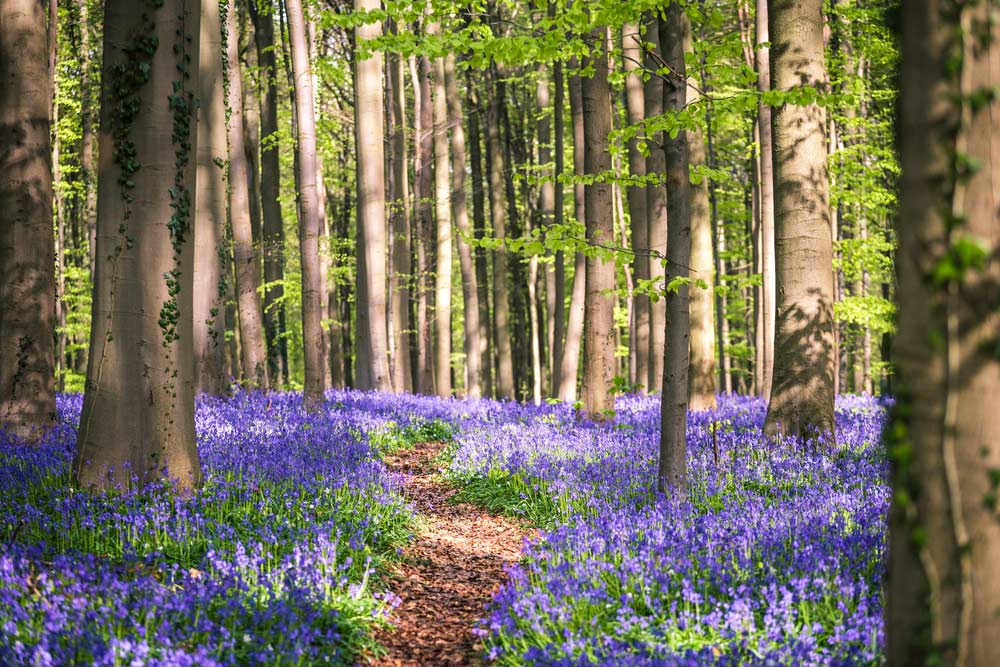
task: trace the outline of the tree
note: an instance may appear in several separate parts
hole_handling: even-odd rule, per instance
[[[277,68],[275,52],[274,27],[271,5],[260,0],[249,0],[247,4],[254,27],[254,39],[263,82],[263,95],[261,101],[261,201],[263,232],[264,278],[266,288],[264,292],[264,315],[268,360],[268,376],[276,386],[288,382],[288,368],[284,298],[284,229],[280,201],[280,163],[277,91]]]
[[[825,110],[814,98],[825,82],[823,28],[820,0],[776,0],[769,9],[769,29],[772,41],[772,83],[775,91],[786,94],[797,90],[807,95],[806,100],[787,100],[773,110],[772,125],[774,152],[776,276],[778,298],[773,381],[765,426],[766,433],[831,440],[834,430],[834,352],[832,254],[825,138]]]
[[[365,299],[358,303],[358,336],[365,339],[369,354],[367,371],[363,376],[369,382],[361,388],[392,391],[388,365],[388,348],[386,319],[386,266],[384,152],[383,148],[384,120],[382,85],[382,55],[378,52],[356,54],[355,69],[356,94],[355,111],[356,145],[358,149],[357,166],[358,199],[359,203],[358,230],[360,258],[358,280],[364,283]],[[358,25],[355,34],[359,49],[365,49],[364,43],[381,36],[381,25],[377,22]],[[379,8],[378,0],[356,0],[354,9],[371,11]]]
[[[230,218],[233,241],[233,258],[235,267],[235,289],[239,321],[241,363],[244,382],[251,387],[264,388],[269,387],[260,295],[261,279],[260,259],[253,242],[247,156],[244,141],[242,74],[239,59],[239,46],[236,22],[236,8],[234,0],[229,0],[226,19],[229,92],[228,101],[231,112],[229,127]]]
[[[96,266],[93,294],[93,323],[84,400],[73,467],[74,478],[84,487],[130,486],[132,482],[147,483],[166,475],[184,489],[199,484],[201,479],[194,429],[192,314],[193,310],[193,194],[198,50],[190,45],[199,33],[200,4],[191,0],[166,0],[160,8],[122,0],[107,0],[105,7],[103,76],[99,150],[102,157],[99,173]]]
[[[631,125],[638,125],[644,120],[645,112],[643,81],[643,37],[638,24],[626,24],[623,28],[623,60],[626,73],[625,85],[628,120]],[[650,277],[649,238],[649,220],[647,214],[647,197],[645,189],[641,184],[629,185],[627,195],[631,228],[631,247],[634,252],[634,275],[636,282],[648,281]],[[648,295],[638,292],[634,295],[633,316],[633,335],[630,342],[635,351],[635,367],[636,383],[648,389],[656,386],[649,383],[650,323],[650,300]],[[632,137],[628,143],[628,156],[630,177],[636,179],[646,176],[646,159],[639,147],[638,137]],[[652,74],[651,79],[659,78]]]
[[[661,406],[661,429],[658,478],[661,490],[674,492],[683,490],[686,485],[686,426],[688,402],[688,388],[690,321],[688,284],[691,248],[691,210],[688,138],[686,130],[681,129],[673,136],[665,134],[666,182],[669,224],[667,241],[665,351]],[[670,3],[659,26],[659,35],[664,63],[669,72],[663,86],[663,108],[665,113],[677,113],[685,108],[687,85],[684,46],[689,40],[689,26],[687,17],[678,3]]]
[[[759,216],[759,260],[762,279],[758,308],[760,313],[760,339],[761,345],[757,351],[759,376],[756,380],[759,395],[770,398],[773,375],[776,318],[775,243],[774,160],[773,156],[772,109],[762,98],[758,105],[757,125],[759,144],[758,168]],[[768,20],[768,0],[756,0],[756,51],[757,85],[758,91],[762,96],[771,90],[770,54]]]
[[[467,377],[466,382],[466,396],[479,398],[482,394],[483,344],[481,333],[478,281],[471,247],[469,243],[473,236],[473,231],[469,223],[466,201],[465,184],[466,155],[462,103],[458,94],[455,73],[455,58],[450,54],[445,61],[445,81],[449,120],[452,132],[452,192],[455,221],[460,237],[457,242],[462,283],[465,325],[464,332]]]
[[[317,404],[323,399],[326,358],[324,353],[321,317],[321,299],[325,298],[325,287],[320,282],[320,266],[318,241],[320,232],[318,167],[317,160],[314,95],[306,38],[306,29],[301,0],[286,0],[286,4],[295,96],[295,115],[298,137],[299,172],[298,185],[301,214],[299,237],[302,271],[302,319],[304,367],[305,371],[304,396],[306,404]],[[384,369],[385,383],[388,379],[387,369]],[[384,315],[384,290],[381,308]],[[384,204],[384,193],[380,201]],[[382,134],[379,126],[380,143]]]
[[[604,419],[614,406],[611,385],[614,372],[614,354],[615,344],[613,314],[614,307],[615,265],[613,260],[593,249],[613,244],[612,188],[604,176],[611,168],[608,138],[612,129],[610,89],[608,82],[608,55],[605,46],[607,28],[599,26],[590,31],[591,53],[584,63],[585,68],[593,68],[593,74],[582,81],[585,171],[593,181],[586,184],[586,238],[592,249],[586,259],[586,297],[584,301],[584,360],[582,398],[584,412],[596,419]]]
[[[386,171],[389,177],[391,242],[390,257],[392,265],[389,275],[389,307],[390,353],[392,384],[395,391],[413,391],[413,376],[410,360],[410,282],[412,278],[410,242],[410,203],[406,130],[407,122],[405,110],[404,65],[402,56],[389,54],[387,67],[388,73],[387,81],[390,94],[390,168]]]
[[[449,116],[447,107],[444,57],[434,57],[433,65],[434,71],[433,98],[435,206],[436,238],[434,361],[435,390],[438,396],[451,396],[451,299],[452,265],[452,231],[451,186],[448,133]]]
[[[48,67],[46,14],[44,4],[33,0],[0,0],[0,87],[0,217],[0,406],[0,428],[20,438],[32,438],[55,421],[55,362],[53,336],[55,325],[55,286],[50,123],[51,81]]]
[[[226,252],[226,187],[224,167],[227,154],[226,115],[222,71],[223,63],[222,30],[218,0],[202,0],[200,36],[198,42],[200,53],[198,128],[196,160],[197,176],[195,198],[194,271],[193,316],[194,328],[195,390],[218,395],[226,390],[228,383],[225,366],[225,342]],[[240,80],[230,82],[240,86]]]
[[[649,183],[646,188],[647,239],[651,254],[649,262],[649,277],[661,290],[665,277],[665,268],[662,258],[667,250],[667,203],[666,190],[662,182]],[[664,339],[665,332],[666,302],[662,297],[650,303],[650,323],[647,388],[653,389],[661,386],[663,381]],[[644,38],[647,43],[644,61],[645,69],[655,73],[661,69],[663,60],[660,38],[660,18],[652,12],[644,16],[646,31]],[[662,114],[664,101],[664,85],[662,76],[656,75],[648,78],[644,85],[644,113],[649,118],[654,118]],[[651,137],[650,151],[646,158],[646,173],[650,175],[664,174],[666,169],[663,132],[654,132]]]
[[[1000,665],[1000,646],[995,636],[1000,598],[1000,523],[996,509],[1000,479],[1000,415],[994,398],[1000,394],[1000,317],[1000,225],[995,194],[1000,184],[1000,173],[992,162],[1000,146],[1000,103],[993,92],[1000,83],[995,65],[1000,34],[989,4],[956,4],[930,0],[912,5],[901,15],[902,47],[899,149],[902,163],[901,204],[896,220],[899,317],[895,348],[899,393],[886,438],[893,461],[893,504],[890,514],[889,571],[886,623],[888,665]],[[980,30],[957,30],[956,26],[978,26]]]

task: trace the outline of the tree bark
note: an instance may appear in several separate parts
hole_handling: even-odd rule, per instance
[[[815,102],[803,105],[785,104],[776,108],[772,118],[775,179],[775,252],[778,295],[773,380],[765,427],[767,433],[832,441],[835,429],[833,380],[834,366],[832,253],[823,108]],[[806,85],[821,90],[825,79],[821,0],[779,0],[770,7],[769,26],[774,52],[772,75],[774,90],[787,91]]]
[[[469,138],[470,172],[472,183],[473,217],[473,232],[476,239],[481,241],[486,235],[485,224],[486,212],[482,157],[481,125],[482,109],[475,94],[475,88],[467,77],[467,99],[469,103]],[[483,394],[488,397],[493,396],[493,355],[491,341],[491,321],[489,303],[489,270],[486,250],[480,246],[474,249],[474,259],[478,293],[479,312],[480,348],[482,362]]]
[[[52,93],[47,50],[47,24],[44,4],[33,0],[1,0],[0,5],[0,98],[0,271],[0,429],[20,438],[33,439],[55,422],[55,357],[54,353],[55,301],[52,156],[50,105]]]
[[[417,321],[417,375],[415,383],[418,392],[424,394],[434,394],[430,302],[431,287],[430,252],[434,241],[430,238],[433,228],[433,113],[430,80],[430,61],[426,56],[416,57],[414,82],[415,96],[415,133],[416,137],[415,174],[416,224],[414,239],[416,243],[417,273],[416,287],[417,291],[416,317]]]
[[[931,0],[915,4],[902,14],[899,145],[902,170],[900,209],[895,226],[899,241],[896,263],[899,307],[898,335],[895,341],[898,396],[886,444],[893,457],[894,502],[890,514],[889,569],[886,620],[888,666],[926,664],[978,666],[1000,664],[1000,642],[996,642],[997,610],[1000,606],[1000,523],[996,507],[1000,482],[1000,418],[995,398],[1000,394],[1000,310],[1000,221],[998,215],[1000,132],[1000,104],[994,96],[981,96],[1000,85],[997,67],[1000,30],[990,17],[990,5],[948,3]],[[975,167],[963,173],[955,162],[960,159]],[[957,30],[956,26],[980,26],[982,30]]]
[[[468,217],[465,186],[466,152],[461,99],[458,94],[455,76],[455,58],[450,54],[445,61],[445,82],[449,121],[452,133],[451,149],[452,153],[452,182],[453,212],[460,237],[457,243],[462,283],[465,324],[464,330],[466,365],[466,395],[475,398],[482,396],[483,344],[481,338],[480,309],[478,281],[469,240],[474,236]]]
[[[690,305],[690,334],[689,409],[694,410],[716,409],[716,371],[715,358],[716,338],[714,312],[714,289],[715,277],[712,235],[712,226],[707,178],[703,178],[696,184],[691,184],[690,230],[691,234],[690,264],[692,283],[689,291]],[[687,132],[690,166],[701,167],[705,165],[705,144],[701,130]],[[696,84],[697,79],[693,76],[688,79],[686,105],[693,105],[700,102],[702,95]],[[685,51],[691,52],[690,37],[688,33],[688,42],[684,45]]]
[[[301,279],[304,378],[304,401],[307,406],[314,406],[323,401],[325,369],[320,299],[325,297],[325,291],[320,283],[320,270],[318,242],[320,227],[317,173],[318,161],[316,141],[314,94],[306,38],[306,29],[301,0],[286,0],[286,6],[294,83],[299,163],[299,199],[301,210],[299,237],[302,275]],[[382,132],[379,125],[378,132],[380,149]],[[359,163],[364,152],[359,150]],[[385,204],[383,195],[379,205]],[[379,158],[380,174],[382,162]],[[369,305],[373,297],[369,294]],[[381,116],[381,102],[378,107]]]
[[[263,96],[261,102],[261,201],[263,232],[264,278],[267,287],[264,292],[264,315],[268,360],[268,375],[274,385],[280,386],[287,383],[288,379],[282,352],[284,345],[284,231],[280,200],[280,170],[277,109],[277,68],[275,50],[273,15],[270,6],[264,7],[261,0],[251,0],[248,5],[254,25],[254,39],[263,82]]]
[[[84,487],[127,487],[169,476],[183,489],[200,484],[201,477],[194,431],[193,352],[193,239],[192,202],[196,167],[192,150],[197,135],[195,106],[199,53],[190,43],[199,35],[200,1],[168,0],[158,9],[122,0],[108,0],[105,6],[100,148],[97,257],[93,296],[93,324],[85,393],[73,469],[74,478]]]
[[[405,108],[404,65],[402,57],[390,54],[388,66],[391,100],[390,135],[392,155],[390,178],[390,227],[392,232],[391,251],[392,270],[389,275],[391,334],[392,387],[398,392],[413,390],[413,376],[410,359],[411,324],[409,314],[412,274],[410,243],[410,202],[407,143],[406,135],[407,123]]]
[[[503,100],[494,88],[489,101],[486,125],[487,158],[490,163],[489,175],[491,192],[491,215],[494,238],[502,243],[494,252],[493,271],[493,295],[494,337],[497,353],[497,393],[499,397],[513,399],[515,394],[512,348],[512,334],[509,323],[510,311],[508,296],[507,271],[506,231],[507,213],[506,200],[505,163],[500,137],[501,107]]]
[[[444,57],[436,57],[433,62],[434,74],[433,94],[434,158],[436,243],[435,295],[434,359],[435,390],[438,396],[451,397],[451,293],[452,271],[452,231],[451,184],[448,133],[448,111],[447,107]]]
[[[561,248],[555,254],[552,289],[550,298],[549,319],[552,323],[551,344],[551,384],[550,395],[558,397],[563,353],[563,340],[565,325],[565,253]],[[557,60],[553,65],[554,106],[553,111],[554,146],[554,197],[553,226],[557,229],[561,229],[564,223],[563,207],[564,203],[564,188],[561,180],[564,170],[564,94],[565,88],[562,62]],[[550,11],[554,9],[556,3],[550,2]]]
[[[645,117],[644,94],[642,76],[643,58],[642,39],[639,24],[626,24],[623,28],[623,58],[626,75],[625,83],[628,120],[630,125],[640,125]],[[646,187],[641,184],[633,184],[628,187],[627,194],[630,219],[631,247],[634,252],[634,279],[637,284],[650,279],[649,234],[649,222],[647,214],[647,198]],[[648,295],[636,293],[633,298],[633,328],[630,344],[635,356],[635,382],[642,385],[643,390],[649,390],[656,385],[649,384],[650,310],[651,303]],[[634,179],[643,179],[646,175],[646,158],[640,150],[638,138],[631,138],[628,143],[628,156],[630,176]]]
[[[572,402],[576,400],[578,370],[584,323],[584,304],[586,292],[586,255],[581,251],[576,251],[575,256],[574,271],[561,365],[557,396],[561,401]],[[585,172],[584,139],[584,120],[582,82],[579,74],[575,73],[569,77],[568,83],[574,141],[574,176],[583,176]],[[585,188],[582,182],[574,183],[574,216],[579,223],[584,223],[586,218]],[[576,71],[578,66],[575,57],[570,62],[571,70]]]
[[[259,289],[261,285],[260,258],[254,245],[250,212],[250,197],[246,147],[243,143],[244,131],[242,77],[239,59],[235,0],[229,0],[226,23],[227,31],[227,57],[229,72],[229,105],[231,112],[229,128],[230,206],[230,220],[232,232],[235,279],[235,294],[238,308],[242,375],[245,385],[258,388],[268,388],[267,364]]]
[[[666,172],[665,154],[663,150],[665,138],[662,132],[652,133],[649,154],[646,158],[646,173],[657,178],[656,182],[648,183],[646,189],[647,239],[651,255],[649,259],[649,277],[660,292],[659,297],[650,303],[650,324],[647,386],[652,390],[661,387],[663,380],[664,343],[666,310],[666,302],[663,296],[665,269],[664,257],[667,251],[667,192],[660,178]],[[657,72],[662,66],[662,51],[660,43],[660,19],[651,12],[644,19],[646,26],[645,40],[648,44],[643,65],[647,70]],[[663,113],[664,82],[661,76],[651,76],[644,84],[644,114],[650,119]]]
[[[247,164],[247,182],[249,197],[249,209],[253,242],[258,254],[259,261],[263,238],[260,186],[260,120],[259,87],[251,82],[243,86],[242,108],[243,112],[243,140]],[[243,66],[246,71],[259,72],[256,49],[252,47],[254,36],[254,25],[241,11],[238,26],[242,27],[247,44],[240,45],[240,52],[243,56]]]
[[[686,487],[687,456],[686,429],[688,402],[688,389],[690,318],[688,285],[683,282],[666,291],[665,355],[661,407],[661,430],[658,477],[660,490],[671,493],[683,492]],[[675,137],[665,136],[666,178],[669,226],[668,230],[666,278],[667,286],[676,280],[683,281],[689,277],[691,246],[691,210],[688,141],[686,131],[681,129]],[[684,109],[686,102],[686,70],[683,49],[689,38],[688,20],[679,4],[670,3],[659,26],[659,34],[664,60],[671,71],[663,87],[663,111],[676,113]]]
[[[760,259],[760,267],[762,278],[761,301],[763,327],[761,335],[762,349],[757,352],[762,355],[761,368],[762,375],[758,383],[759,394],[768,399],[771,395],[774,369],[776,318],[775,201],[774,147],[772,112],[770,105],[762,101],[758,104],[759,173]],[[768,0],[756,0],[756,57],[758,93],[762,94],[771,91],[771,68],[769,40],[769,23]]]
[[[218,0],[201,0],[200,51],[198,134],[196,157],[197,176],[195,197],[194,272],[194,335],[195,391],[218,395],[223,394],[229,385],[225,372],[225,317],[226,279],[224,253],[228,252],[226,245],[226,185],[223,167],[227,155],[226,120],[226,101],[224,97],[222,69],[223,65],[222,30]]]
[[[586,218],[586,238],[590,247],[614,245],[612,188],[610,184],[602,180],[611,169],[608,139],[612,126],[608,78],[608,56],[604,47],[606,28],[598,27],[590,32],[591,54],[584,62],[584,68],[593,68],[595,74],[582,80],[585,170],[588,177],[599,177],[585,186]],[[588,253],[586,261],[586,296],[584,304],[584,362],[582,392],[583,411],[592,418],[604,420],[614,407],[611,385],[614,374],[614,302],[615,264],[600,254]]]

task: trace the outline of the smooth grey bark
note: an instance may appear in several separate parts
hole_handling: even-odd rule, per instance
[[[497,369],[496,386],[498,398],[515,398],[512,346],[512,332],[510,326],[510,308],[508,296],[508,260],[505,246],[507,217],[505,171],[506,167],[500,138],[501,106],[503,102],[494,88],[489,100],[486,121],[486,144],[487,159],[490,163],[489,176],[491,192],[491,216],[494,238],[502,243],[493,253],[493,305],[494,337],[497,354]]]
[[[662,132],[652,133],[649,153],[646,159],[646,173],[651,176],[657,176],[659,180],[646,184],[646,213],[648,222],[647,237],[650,251],[649,276],[661,293],[650,305],[650,324],[647,387],[652,391],[662,386],[663,372],[666,302],[662,295],[665,273],[664,259],[667,251],[667,192],[661,176],[666,171],[665,154],[663,150],[665,137]],[[660,44],[660,20],[653,12],[644,16],[646,31],[644,38],[647,45],[643,67],[655,73],[662,67],[662,50]],[[663,80],[661,76],[650,76],[644,85],[644,114],[651,119],[663,113]]]
[[[229,387],[225,371],[225,324],[224,313],[226,292],[225,255],[228,251],[226,244],[226,184],[223,166],[227,157],[226,108],[222,71],[223,65],[222,29],[218,0],[201,0],[199,97],[197,150],[196,155],[197,184],[195,196],[194,273],[194,335],[195,391],[221,395]]]
[[[572,402],[576,400],[578,368],[583,335],[584,319],[584,305],[586,289],[586,257],[582,251],[576,251],[575,256],[574,271],[560,371],[560,377],[557,396],[561,401]],[[584,122],[582,84],[579,74],[574,73],[569,79],[568,84],[574,140],[573,144],[574,176],[582,176],[585,172],[584,145]],[[578,222],[584,223],[586,217],[585,189],[582,182],[574,183],[574,216]],[[570,60],[570,68],[575,72],[577,68],[576,58]]]
[[[404,85],[404,63],[402,57],[390,54],[388,60],[388,77],[391,96],[389,133],[391,145],[391,165],[388,171],[390,199],[391,258],[392,266],[389,276],[390,353],[392,382],[395,392],[413,391],[413,375],[410,356],[411,327],[409,307],[410,303],[412,274],[410,243],[410,218],[411,208],[408,170],[406,101]]]
[[[169,477],[184,489],[196,486],[202,481],[194,430],[193,352],[193,220],[180,218],[172,228],[163,222],[171,219],[177,205],[193,199],[196,168],[192,147],[182,145],[197,138],[194,102],[198,84],[198,49],[190,45],[199,33],[200,1],[168,0],[157,10],[123,0],[108,0],[105,5],[102,92],[99,152],[102,158],[98,182],[97,257],[93,294],[91,341],[86,386],[72,474],[81,487],[127,487]],[[123,118],[115,90],[116,68],[133,62],[134,54],[125,50],[138,39],[148,44],[155,37],[157,46],[150,49],[148,79],[135,90],[140,111],[132,118]],[[116,158],[115,133],[123,133],[134,147],[137,170],[122,179],[123,155]],[[177,107],[189,112],[175,117]],[[164,187],[166,174],[172,187]]]
[[[36,0],[0,0],[0,149],[0,428],[20,438],[33,439],[55,422],[55,358],[53,340],[55,324],[55,281],[54,268],[52,148],[50,133],[50,104],[52,93],[47,50],[47,19],[44,5]]]
[[[565,315],[565,252],[560,249],[555,255],[552,292],[549,296],[550,301],[549,316],[552,325],[551,342],[551,396],[559,396],[559,390],[564,343]],[[563,63],[557,60],[553,65],[553,84],[554,90],[553,119],[554,141],[554,201],[553,224],[558,230],[564,223],[564,188],[561,178],[564,171],[564,99],[565,87],[563,69]],[[555,3],[550,3],[550,11],[555,7]]]
[[[464,312],[464,350],[466,358],[466,395],[473,398],[482,396],[483,346],[481,330],[478,279],[474,265],[473,252],[469,242],[474,237],[468,216],[465,182],[466,164],[466,151],[461,98],[458,94],[455,73],[455,58],[450,54],[445,61],[445,82],[449,121],[452,133],[451,149],[452,153],[452,207],[459,236],[457,243],[462,284]]]
[[[358,280],[365,283],[365,303],[358,303],[359,335],[367,339],[370,354],[368,371],[365,376],[369,383],[361,388],[383,391],[392,391],[388,365],[388,348],[386,318],[386,236],[384,158],[384,112],[382,88],[382,56],[380,51],[373,51],[364,59],[356,55],[355,68],[355,138],[357,150],[358,220],[358,237],[364,240],[358,247],[363,253],[363,263]],[[354,35],[358,43],[378,38],[382,33],[381,23],[373,22],[358,26]],[[377,10],[380,6],[378,0],[355,0],[355,9],[361,11]],[[362,328],[362,312],[367,326]]]
[[[444,57],[436,57],[433,63],[434,78],[433,85],[433,123],[435,215],[436,238],[435,249],[435,271],[434,342],[433,346],[434,360],[435,391],[438,396],[451,397],[451,334],[452,233],[451,184],[448,131],[449,118],[447,106]]]
[[[283,335],[285,330],[284,286],[284,229],[280,201],[280,170],[277,107],[277,69],[272,8],[259,0],[251,0],[247,3],[254,26],[254,39],[263,82],[263,95],[261,99],[261,202],[263,233],[264,279],[266,286],[263,302],[268,359],[268,374],[273,384],[279,386],[288,382],[286,342]]]
[[[834,436],[834,350],[832,253],[825,137],[826,111],[816,102],[805,105],[784,104],[774,109],[772,120],[775,196],[775,258],[777,290],[774,371],[765,429],[766,433],[815,438],[831,443]],[[772,50],[772,84],[776,91],[787,91],[808,85],[821,90],[825,82],[823,28],[820,0],[778,0],[770,6],[769,22]]]
[[[686,430],[688,401],[688,384],[690,331],[689,286],[685,282],[666,292],[665,354],[661,408],[661,429],[658,476],[658,485],[663,492],[674,493],[683,492],[686,488],[687,456]],[[684,280],[689,277],[691,246],[691,211],[688,140],[686,131],[681,129],[675,137],[665,136],[666,177],[669,225],[668,230],[666,280],[668,285],[676,279]],[[664,111],[676,113],[685,107],[687,90],[684,45],[688,41],[689,25],[683,10],[677,3],[670,3],[659,26],[663,57],[670,71],[663,87]]]
[[[318,240],[320,230],[318,184],[318,158],[316,140],[315,109],[313,85],[304,17],[301,0],[286,0],[286,7],[294,84],[299,164],[299,176],[298,181],[301,216],[299,227],[299,240],[301,259],[301,282],[304,376],[304,401],[307,406],[315,406],[323,400],[326,361],[323,346],[320,299],[325,297],[325,289],[321,284]]]
[[[761,323],[763,327],[761,334],[762,347],[758,352],[761,356],[761,377],[757,384],[760,395],[766,398],[771,397],[775,358],[776,306],[777,301],[775,227],[775,183],[772,107],[762,101],[758,104],[759,174],[760,258],[760,266],[762,277],[761,303],[762,313]],[[768,0],[756,0],[756,59],[758,92],[762,94],[771,91],[771,73]]]
[[[902,171],[900,208],[894,225],[899,243],[896,259],[899,317],[894,349],[898,377],[892,423],[885,433],[887,450],[893,453],[893,505],[890,512],[887,606],[886,610],[887,664],[892,667],[926,664],[980,666],[1000,664],[1000,643],[996,639],[997,611],[1000,607],[1000,523],[996,509],[1000,479],[1000,411],[995,398],[1000,394],[1000,313],[1000,225],[997,193],[1000,189],[1000,101],[978,96],[999,86],[1000,32],[990,4],[960,4],[927,0],[910,4],[902,14],[899,147]],[[941,267],[954,265],[958,243],[978,257],[954,275],[942,278]],[[955,170],[957,158],[982,167],[965,172]],[[956,26],[978,26],[982,29],[959,31]]]
[[[623,26],[623,61],[626,74],[625,84],[628,121],[630,125],[639,125],[644,120],[645,114],[643,79],[643,38],[638,24],[631,23]],[[641,183],[628,186],[627,195],[630,221],[631,247],[634,253],[634,279],[636,283],[650,280],[649,234],[649,220],[647,214],[647,189]],[[651,302],[647,294],[634,293],[633,300],[632,334],[630,338],[630,349],[634,351],[636,384],[641,384],[645,391],[652,390],[656,385],[649,385],[650,321],[650,310]],[[646,177],[646,158],[640,150],[638,137],[628,141],[628,159],[630,176],[636,180]]]
[[[433,115],[430,80],[430,60],[423,55],[411,60],[414,81],[416,150],[414,168],[415,176],[416,224],[414,232],[417,264],[416,297],[417,361],[415,386],[420,394],[434,394],[431,321],[431,251],[434,241],[431,237],[433,230]]]
[[[227,57],[229,72],[229,107],[231,111],[229,122],[229,171],[230,177],[229,200],[230,223],[232,232],[236,298],[239,320],[240,352],[243,380],[246,385],[258,388],[268,388],[267,364],[259,290],[261,286],[261,270],[260,257],[253,241],[247,155],[246,147],[243,142],[244,134],[242,75],[239,59],[235,0],[229,0],[226,22],[227,34]],[[211,4],[216,0],[203,0]]]
[[[481,241],[486,235],[486,207],[485,184],[483,172],[481,129],[482,108],[478,102],[475,89],[467,73],[467,97],[469,112],[469,144],[470,170],[473,207],[473,232],[476,239]],[[476,247],[474,254],[474,260],[478,291],[480,339],[480,347],[482,359],[483,394],[489,397],[494,395],[493,378],[493,348],[491,334],[491,322],[489,302],[489,272],[487,252],[483,247]]]

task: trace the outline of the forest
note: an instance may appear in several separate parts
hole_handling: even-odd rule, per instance
[[[215,667],[332,665],[743,666],[995,667],[1000,658],[1000,192],[1000,5],[990,0],[506,0],[0,0],[0,667]]]

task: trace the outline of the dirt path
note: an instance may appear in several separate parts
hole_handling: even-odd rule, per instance
[[[512,520],[490,514],[472,505],[450,503],[455,489],[434,479],[436,471],[434,459],[442,447],[441,443],[425,443],[387,458],[386,463],[391,470],[405,475],[405,496],[421,516],[423,527],[416,539],[406,550],[402,564],[396,569],[391,588],[402,600],[391,616],[395,628],[379,633],[377,638],[388,650],[388,655],[370,663],[379,667],[478,665],[478,641],[472,632],[473,623],[484,616],[484,607],[505,577],[504,567],[517,561],[526,531]]]

